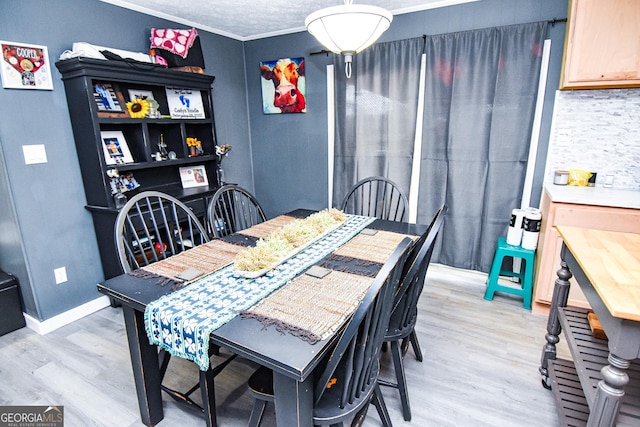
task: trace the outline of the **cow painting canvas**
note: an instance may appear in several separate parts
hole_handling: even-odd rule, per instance
[[[271,61],[264,61],[260,63],[261,73],[261,82],[263,105],[263,112],[266,114],[283,113],[297,113],[306,112],[306,90],[305,67],[304,58],[285,58]]]

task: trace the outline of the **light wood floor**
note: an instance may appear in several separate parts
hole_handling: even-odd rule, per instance
[[[483,299],[486,275],[432,264],[427,275],[427,285],[421,299],[417,333],[426,359],[421,363],[416,361],[411,350],[407,353],[406,366],[413,416],[412,423],[404,422],[396,389],[382,388],[394,426],[440,427],[453,426],[530,426],[553,427],[559,425],[551,392],[542,387],[538,369],[547,319],[523,309],[521,299],[498,294],[492,302]],[[65,427],[105,426],[110,427],[141,426],[121,310],[109,307],[42,337],[25,328],[0,337],[0,405],[64,405]],[[238,357],[216,380],[218,418],[220,427],[246,425],[253,402],[246,392],[246,380],[256,365]],[[204,422],[198,413],[174,402],[164,394],[165,417],[158,427],[204,426]],[[184,390],[197,381],[197,367],[190,362],[173,358],[168,375]],[[273,405],[269,405],[261,426],[275,426]],[[372,407],[364,425],[372,427],[382,425]],[[383,353],[383,372],[391,373],[388,355]],[[559,355],[566,354],[567,349],[560,342]]]

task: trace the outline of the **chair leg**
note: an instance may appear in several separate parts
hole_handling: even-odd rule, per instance
[[[185,392],[178,391],[161,384],[161,389],[177,402],[184,403],[197,408],[205,414],[205,418],[209,418],[208,413],[210,411],[206,406],[206,402],[202,407],[189,396],[202,386],[202,377],[199,382]],[[207,371],[212,383],[211,390],[213,390],[213,379],[232,361],[237,357],[237,354],[233,354],[223,362]],[[171,355],[170,353],[163,350],[164,354],[161,358],[161,379],[164,377]],[[215,416],[215,404],[212,409]],[[205,391],[201,390],[204,396]]]
[[[381,392],[379,384],[375,384],[373,393],[372,398],[372,402],[375,406],[384,427],[392,427],[392,423]]]
[[[420,345],[414,329],[410,334],[409,338],[417,360],[421,363],[423,361],[423,357]]]
[[[403,417],[405,421],[411,421],[411,412],[408,394],[408,392],[402,354],[397,340],[391,343],[391,348],[393,359],[394,367],[396,375],[398,392],[399,391],[403,409]]]
[[[266,407],[268,402],[269,401],[259,399],[255,399],[254,405],[251,413],[250,418],[248,425],[250,427],[258,427],[260,423]]]
[[[487,282],[487,286],[485,290],[484,299],[489,301],[493,299],[495,293],[498,285],[499,273],[500,273],[503,261],[503,257],[497,249],[491,268],[489,272]]]
[[[211,369],[206,371],[200,371],[199,378],[200,386],[203,404],[203,410],[205,417],[207,427],[217,427],[217,425],[215,395],[214,384],[214,373]]]
[[[351,425],[351,427],[361,427],[363,424],[371,402],[371,399],[370,402],[364,405],[356,414],[352,420]]]
[[[228,357],[225,361],[217,365],[213,368],[208,369],[212,372],[212,377],[214,378],[220,373],[221,373],[224,368],[237,357],[237,354],[232,354],[232,355]]]

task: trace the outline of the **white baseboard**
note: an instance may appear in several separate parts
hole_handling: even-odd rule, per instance
[[[435,275],[440,274],[444,275],[453,274],[466,277],[470,279],[474,279],[486,282],[486,280],[488,275],[489,274],[474,270],[470,270],[453,267],[442,264],[435,263],[431,263],[427,272],[427,274],[431,274]]]
[[[77,320],[100,310],[110,305],[110,299],[105,295],[74,308],[44,321],[40,321],[24,313],[24,317],[26,322],[26,326],[41,335],[44,335]]]

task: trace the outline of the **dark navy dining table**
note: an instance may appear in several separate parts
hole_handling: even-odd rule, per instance
[[[267,328],[257,320],[238,316],[212,332],[211,339],[213,343],[249,360],[273,370],[276,420],[278,426],[313,426],[313,372],[337,338],[336,334],[313,344],[290,334],[284,334],[271,327]],[[149,285],[146,279],[125,274],[98,283],[98,290],[116,301],[122,306],[142,423],[149,426],[155,425],[163,419],[160,366],[158,360],[158,347],[150,344],[145,328],[144,312],[148,304],[172,291],[170,286]],[[400,222],[385,221],[377,219],[366,228],[418,236],[426,231],[427,226]],[[299,209],[286,214],[295,217],[304,218],[315,211]],[[208,402],[203,402],[206,411]]]

